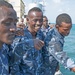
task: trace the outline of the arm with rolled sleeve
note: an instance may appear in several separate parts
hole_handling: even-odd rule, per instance
[[[46,48],[47,48],[47,49],[52,56],[60,63],[66,68],[70,69],[75,67],[75,64],[73,60],[67,56],[66,52],[65,52],[62,50],[61,49],[59,42],[56,42],[55,39],[52,41],[50,41]]]

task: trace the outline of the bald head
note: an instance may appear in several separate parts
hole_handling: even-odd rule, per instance
[[[43,14],[42,10],[40,8],[36,7],[35,7],[31,9],[30,9],[28,13],[29,16],[31,12],[42,12],[42,14]]]

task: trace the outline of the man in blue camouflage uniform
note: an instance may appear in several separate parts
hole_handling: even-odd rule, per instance
[[[35,41],[40,43],[36,45],[40,46],[38,47],[43,46],[44,35],[43,34],[39,29],[41,28],[43,19],[43,14],[41,10],[39,8],[35,7],[29,10],[27,18],[28,26],[29,27],[25,28],[25,33],[24,31],[25,35],[24,37],[26,37],[28,39],[33,39],[32,45],[36,44],[35,43],[34,40],[37,39],[37,41]],[[32,48],[28,50],[27,48],[25,55],[24,53],[24,55],[20,65],[20,67],[23,73],[23,75],[42,75],[43,73],[42,74],[43,70],[42,72],[43,68],[42,70],[43,66],[43,60],[42,53],[42,49],[38,50],[37,49],[39,48],[32,47]]]
[[[31,9],[30,9],[28,13],[27,19],[28,25],[29,26],[25,28],[24,33],[25,34],[23,39],[22,37],[19,41],[20,41],[19,44],[16,42],[16,45],[13,49],[15,54],[11,57],[15,58],[15,59],[11,61],[14,61],[12,65],[11,66],[11,75],[44,75],[43,70],[43,61],[42,52],[42,48],[44,45],[44,41],[43,43],[44,37],[44,36],[40,29],[42,25],[43,19],[43,14],[41,10],[39,8],[35,7]]]
[[[50,26],[48,24],[48,20],[46,16],[43,16],[43,23],[41,29],[41,30],[44,34],[44,36],[46,36],[50,29]]]
[[[6,44],[11,44],[13,41],[15,36],[16,26],[15,25],[17,20],[17,16],[15,11],[12,6],[12,5],[7,2],[3,0],[0,0],[0,75],[9,75],[9,69],[8,56],[8,52],[9,50]]]
[[[45,45],[47,50],[45,51],[44,49],[44,56],[45,64],[44,62],[47,72],[49,69],[49,74],[47,75],[54,75],[55,72],[58,64],[58,62],[64,65],[64,67],[69,69],[75,72],[75,65],[73,60],[66,55],[66,52],[63,51],[64,39],[64,37],[68,35],[72,26],[72,22],[70,16],[68,14],[62,13],[64,14],[60,14],[56,19],[56,24],[54,28],[49,31],[49,33],[48,33],[46,38],[45,39]]]
[[[48,18],[45,16],[43,16],[43,24],[41,28],[41,30],[44,34],[45,38],[47,34],[50,30],[51,29],[54,27],[50,28],[50,26],[48,24]],[[56,70],[56,71],[59,70],[59,64]]]

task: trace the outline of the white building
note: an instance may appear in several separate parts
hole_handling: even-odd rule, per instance
[[[5,0],[12,4],[14,8],[17,13],[17,15],[19,19],[19,20],[24,17],[25,11],[25,5],[23,1],[24,0]]]

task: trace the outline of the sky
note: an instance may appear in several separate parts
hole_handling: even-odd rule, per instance
[[[30,3],[38,2],[36,3],[41,2],[42,3],[44,1],[44,5],[45,5],[44,9],[45,9],[44,15],[46,15],[47,16],[50,23],[55,23],[56,18],[59,14],[64,13],[66,13],[70,15],[72,19],[72,23],[75,24],[75,0],[27,0],[23,0],[25,4],[26,8],[25,7],[26,14],[28,11],[28,7]]]

